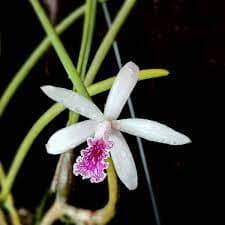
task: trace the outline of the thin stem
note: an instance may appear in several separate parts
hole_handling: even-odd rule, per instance
[[[52,224],[60,218],[62,214],[61,205],[59,202],[55,202],[57,203],[54,203],[52,207],[48,210],[43,219],[41,223],[39,224],[42,225],[50,225]]]
[[[96,0],[86,0],[85,13],[85,18],[83,28],[83,33],[82,35],[81,46],[78,60],[77,69],[78,73],[81,77],[82,80],[86,71],[86,68],[90,52],[93,36],[94,27],[95,23],[96,12],[97,2]],[[69,114],[69,119],[68,124],[72,124],[79,120],[79,114],[70,111]]]
[[[3,183],[5,178],[5,174],[2,163],[0,161],[0,187],[1,187]]]
[[[47,201],[51,194],[48,190],[44,195],[40,202],[40,203],[36,209],[34,221],[35,221],[34,224],[35,225],[39,225],[45,209],[45,204],[46,206]]]
[[[73,85],[79,93],[88,98],[89,98],[88,92],[87,91],[83,83],[79,77],[79,75],[72,61],[64,47],[55,30],[53,26],[49,20],[42,6],[41,5],[38,0],[29,0],[35,12],[41,23],[43,28],[47,34],[57,54],[67,73],[70,80],[72,81]]]
[[[50,47],[51,43],[48,37],[45,37],[40,43],[31,54],[24,64],[21,67],[18,71],[13,77],[13,78],[5,90],[0,99],[0,115],[2,115],[11,99],[20,85],[21,85],[24,80],[29,74],[30,71],[38,61],[44,54],[48,49]],[[78,19],[83,15],[85,10],[85,6],[82,6],[76,9],[63,20],[60,24],[56,26],[56,33],[61,34],[69,27]]]
[[[8,225],[4,214],[2,210],[1,209],[0,207],[0,224],[3,225]]]
[[[86,76],[85,81],[85,85],[88,86],[92,83],[101,65],[114,41],[116,36],[126,19],[134,5],[136,1],[137,0],[126,0],[121,8],[118,13],[111,27],[105,36],[98,49],[91,64]]]
[[[67,204],[63,204],[65,205],[62,205],[61,209],[63,216],[67,216],[65,217],[69,218],[70,223],[69,224],[84,225],[97,225],[96,223],[94,224],[92,220],[93,216],[93,211],[87,209],[83,209],[77,208]],[[41,225],[43,225],[42,223]]]
[[[13,198],[11,194],[7,197],[7,199],[5,203],[5,207],[8,212],[11,222],[12,225],[21,225],[20,219],[17,213],[17,210],[15,208]],[[0,164],[0,188],[3,184],[5,179],[5,174],[4,169],[1,163]],[[1,223],[1,218],[0,221]]]
[[[60,104],[54,104],[51,108],[38,119],[27,134],[22,142],[19,147],[13,161],[9,170],[9,172],[3,184],[2,191],[2,192],[0,196],[0,200],[3,201],[5,200],[12,187],[13,184],[16,176],[28,152],[35,139],[51,120],[52,120],[64,110],[64,107]]]
[[[60,156],[59,165],[58,163],[59,167],[58,170],[55,175],[56,183],[55,182],[56,197],[56,201],[63,203],[67,201],[69,194],[71,190],[72,181],[73,177],[72,167],[74,159],[74,156],[73,151],[67,151]],[[75,120],[74,123],[76,122]]]
[[[118,186],[117,179],[115,171],[112,160],[111,161],[111,157],[108,162],[109,162],[109,166],[107,170],[108,177],[109,191],[109,200],[106,206],[107,207],[111,208],[111,206],[115,206],[117,201],[118,190]]]
[[[84,23],[83,30],[81,45],[78,61],[77,68],[78,73],[83,77],[85,73],[88,59],[89,58],[90,50],[92,48],[90,48],[93,38],[93,34],[95,22],[96,12],[97,1],[95,0],[86,0],[86,6]]]
[[[92,95],[96,95],[101,93],[110,89],[115,79],[115,76],[111,77],[102,81],[95,83],[88,87],[89,94],[90,93],[92,93]],[[163,77],[169,75],[169,71],[164,69],[146,69],[144,70],[140,70],[139,75],[139,81],[153,78],[155,78]]]
[[[3,211],[0,206],[0,224],[3,225],[7,225],[7,223],[4,212]],[[0,163],[0,188],[1,188],[4,178],[4,173],[3,168],[1,162]]]
[[[19,216],[12,202],[9,202],[12,200],[8,200],[10,201],[6,202],[5,206],[9,214],[10,220],[12,225],[22,225],[22,222],[21,224]]]
[[[106,224],[114,217],[115,213],[116,206],[118,198],[118,185],[117,178],[113,164],[111,157],[108,161],[109,165],[108,170],[107,168],[108,185],[109,199],[105,207],[101,209],[101,214],[100,212],[101,218],[101,222],[102,224]],[[95,218],[99,218],[99,215],[98,216]],[[97,214],[99,214],[99,213],[97,210]],[[97,220],[96,222],[98,222]]]

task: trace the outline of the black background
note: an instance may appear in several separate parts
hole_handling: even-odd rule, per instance
[[[224,1],[196,0],[184,0],[152,1],[138,1],[130,16],[118,36],[118,41],[123,63],[133,59],[141,68],[167,68],[171,73],[169,77],[139,82],[132,96],[137,116],[152,119],[166,124],[189,136],[194,143],[184,146],[170,146],[143,141],[147,159],[160,212],[162,225],[202,224],[196,222],[196,214],[204,203],[208,204],[213,193],[203,194],[206,188],[198,184],[207,176],[208,184],[213,183],[211,174],[214,157],[222,148],[222,109],[224,89],[225,55],[225,5]],[[42,113],[46,111],[52,102],[41,93],[39,87],[44,84],[48,84],[71,87],[64,70],[54,52],[51,48],[34,68],[9,105],[4,115],[0,119],[1,141],[0,158],[7,169],[19,144],[31,126]],[[14,74],[43,37],[44,33],[28,1],[21,0],[4,2],[2,9],[5,13],[1,41],[1,74],[0,91],[2,92]],[[20,171],[13,189],[17,207],[24,207],[34,212],[53,175],[58,156],[47,155],[44,145],[53,132],[65,125],[68,114],[64,112],[44,130],[33,145]],[[134,137],[126,136],[128,140],[137,165],[139,177],[139,186],[136,191],[130,192],[121,184],[117,215],[111,224],[154,224],[153,215],[144,175],[136,143]],[[107,190],[106,181],[98,185],[89,184],[76,177],[73,196],[70,200],[73,204],[83,207],[99,208],[104,205],[107,199]],[[61,36],[64,43],[75,63],[78,56],[82,26],[82,18]],[[107,29],[101,8],[98,7],[97,23],[91,55],[92,58],[102,39]],[[95,80],[100,80],[118,71],[112,50],[105,60]],[[58,22],[83,1],[59,1]],[[122,1],[109,0],[108,5],[113,17],[116,13]],[[107,93],[94,97],[94,101],[103,109]],[[129,117],[128,108],[124,109],[122,117]],[[205,162],[209,165],[210,169],[203,169]],[[210,161],[205,159],[210,152]]]

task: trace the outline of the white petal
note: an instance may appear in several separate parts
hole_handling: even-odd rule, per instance
[[[120,179],[125,185],[129,190],[133,190],[137,188],[137,172],[134,160],[128,145],[127,145],[126,141],[121,133],[117,131],[113,131],[115,132],[112,132],[109,138],[110,141],[113,141],[113,146],[111,150],[111,154],[115,169],[117,174]]]
[[[79,145],[84,142],[87,138],[93,135],[96,127],[98,123],[96,121],[92,120],[87,120],[82,122],[81,122],[64,128],[59,130],[52,135],[48,141],[46,145],[47,152],[50,154],[60,154],[65,152]]]
[[[97,120],[101,119],[103,115],[102,113],[96,105],[86,98],[70,90],[63,88],[46,85],[47,86],[42,86],[41,89],[48,97],[62,104],[69,109],[91,119]]]
[[[137,82],[138,78],[139,69],[137,65],[136,65],[132,62],[127,62],[129,63],[125,64],[119,72],[114,82],[107,99],[104,112],[105,117],[111,119],[117,119],[119,116],[125,104],[131,93]]]
[[[153,141],[167,144],[172,145],[181,145],[186,144],[191,142],[191,140],[186,136],[172,129],[167,126],[154,121],[143,119],[123,119],[121,120],[113,121],[113,127],[129,134],[141,137],[150,141]]]

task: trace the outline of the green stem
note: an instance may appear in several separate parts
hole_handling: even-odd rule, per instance
[[[3,225],[8,225],[7,221],[6,220],[5,216],[3,212],[3,209],[2,211],[0,207],[0,224]]]
[[[55,222],[62,216],[62,212],[61,205],[59,202],[54,202],[56,203],[53,203],[52,207],[47,211],[43,219],[39,225],[51,225],[55,223],[53,222]]]
[[[14,203],[13,198],[11,194],[9,194],[5,203],[5,207],[8,212],[11,222],[12,225],[21,225],[20,219],[16,209],[14,205]],[[1,163],[0,164],[0,188],[3,184],[5,179],[5,174],[4,169]],[[1,219],[0,221],[1,223]]]
[[[34,225],[39,225],[45,209],[45,204],[46,206],[47,201],[49,198],[51,194],[48,190],[44,195],[40,202],[39,206],[36,209],[34,220],[34,222],[35,220]]]
[[[52,120],[64,110],[64,107],[60,104],[54,104],[51,108],[38,119],[32,127],[31,129],[25,137],[18,149],[13,161],[9,170],[9,172],[5,180],[4,181],[2,188],[2,192],[0,196],[0,200],[3,201],[5,200],[7,196],[11,189],[17,174],[29,150],[33,142],[40,133],[51,120]]]
[[[93,38],[93,34],[95,22],[96,12],[97,1],[95,0],[86,0],[85,20],[84,22],[82,38],[81,43],[81,47],[78,60],[77,69],[78,73],[81,77],[81,79],[83,78],[86,71],[86,68],[90,52],[92,40]],[[79,115],[78,114],[71,111],[69,113],[69,119],[68,124],[72,124],[78,121],[79,117]]]
[[[25,137],[18,149],[13,161],[9,170],[9,172],[2,186],[2,191],[0,197],[0,201],[4,201],[11,190],[13,184],[20,168],[31,146],[36,138],[45,127],[58,115],[64,110],[64,107],[60,104],[56,103],[43,114],[35,123]],[[113,83],[114,79],[113,77],[108,79],[94,84],[87,88],[90,96],[93,96],[100,93],[105,91],[111,88],[111,87]],[[155,73],[154,76],[152,70],[144,70],[140,72],[140,74],[139,78],[142,79],[148,79],[150,78],[169,75],[167,70],[164,70],[158,69],[153,71],[158,72],[158,76]]]
[[[50,47],[51,43],[48,37],[44,38],[41,42],[32,53],[26,61],[21,67],[18,72],[14,75],[12,80],[7,87],[2,95],[0,99],[0,115],[2,115],[9,102],[15,93],[18,88],[24,80],[29,74],[30,71],[33,67],[44,54],[48,49]],[[85,6],[81,6],[75,10],[63,20],[60,24],[56,26],[56,33],[61,34],[69,27],[79,18],[83,15],[85,10]]]
[[[107,170],[108,184],[108,190],[109,198],[107,203],[105,207],[100,210],[103,212],[103,217],[102,215],[103,220],[102,221],[101,220],[102,224],[106,224],[114,217],[116,209],[116,206],[118,198],[118,186],[117,175],[116,175],[112,160],[111,158],[108,160],[109,166]]]
[[[72,61],[64,47],[55,30],[53,26],[49,20],[44,10],[38,0],[29,0],[35,12],[41,23],[43,28],[47,34],[57,54],[67,73],[69,78],[72,82],[74,87],[76,88],[77,92],[88,98],[89,98],[88,92],[87,91],[83,83],[79,77],[79,75]]]
[[[10,220],[12,225],[22,225],[20,221],[20,218],[15,208],[13,203],[11,202],[11,198],[9,198],[9,201],[5,203],[5,206],[9,214]]]
[[[96,0],[86,0],[86,6],[84,23],[83,30],[81,45],[78,62],[77,66],[77,70],[79,74],[83,77],[85,73],[88,59],[89,57],[93,36],[94,27],[95,23],[96,12],[97,2]]]
[[[85,80],[85,85],[88,86],[92,83],[100,67],[115,39],[117,34],[122,26],[134,5],[136,1],[137,0],[126,0],[125,2],[119,11],[109,30],[105,36],[101,44],[96,53],[88,71]]]
[[[101,93],[110,89],[115,79],[115,76],[111,77],[102,81],[95,83],[88,87],[88,91],[93,94],[91,95],[96,95]],[[144,80],[148,79],[155,78],[163,77],[169,75],[169,71],[168,71],[164,69],[143,69],[145,70],[140,70],[139,75],[139,80]]]

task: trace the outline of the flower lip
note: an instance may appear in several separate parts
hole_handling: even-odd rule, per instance
[[[76,176],[81,175],[83,179],[90,179],[91,183],[97,183],[101,182],[105,179],[106,175],[105,170],[106,169],[108,168],[108,164],[105,160],[110,156],[109,153],[109,149],[112,148],[113,144],[111,141],[106,140],[102,138],[90,138],[87,140],[88,146],[89,147],[87,147],[81,151],[81,155],[77,158],[76,162],[73,167],[73,172]]]

